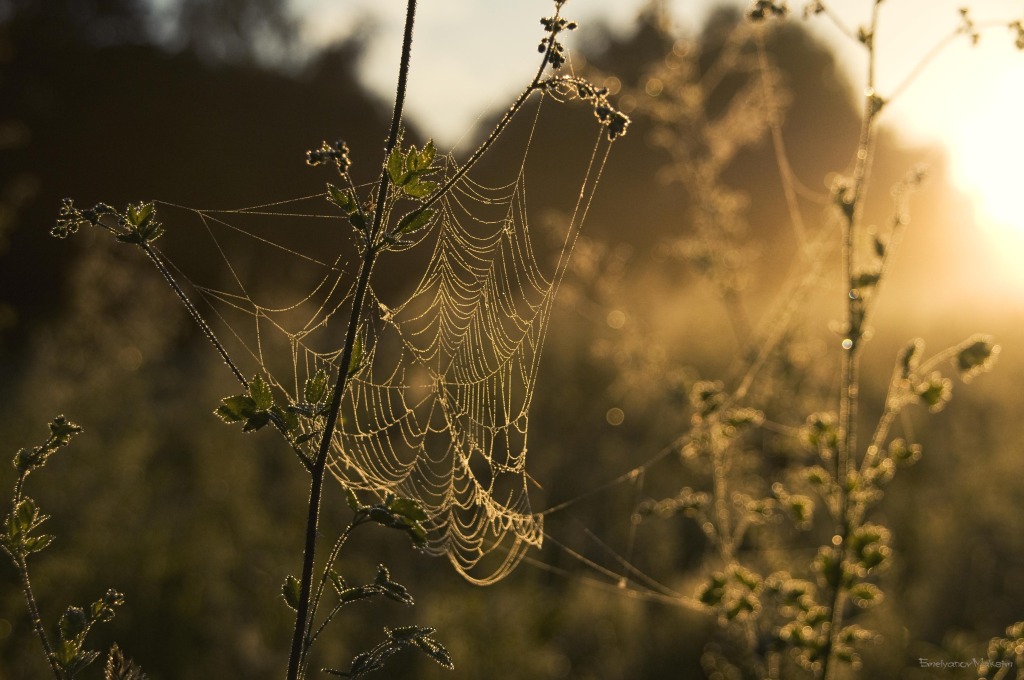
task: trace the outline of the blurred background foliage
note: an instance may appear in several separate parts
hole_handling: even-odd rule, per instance
[[[72,194],[82,205],[156,198],[191,206],[232,207],[320,192],[323,181],[303,165],[303,152],[325,139],[345,137],[360,168],[372,171],[384,137],[389,107],[361,90],[354,75],[362,44],[354,38],[297,61],[293,21],[277,0],[162,3],[157,11],[132,0],[0,0],[0,437],[6,456],[43,438],[46,420],[60,412],[86,427],[86,435],[30,483],[59,540],[33,567],[44,614],[53,621],[68,599],[85,603],[113,585],[127,594],[127,606],[96,638],[118,642],[153,678],[266,677],[281,673],[292,619],[277,591],[284,575],[298,569],[308,477],[273,434],[245,436],[220,424],[210,413],[237,386],[146,261],[87,232],[65,243],[48,237],[61,198]],[[655,69],[686,63],[704,74],[725,47],[740,17],[723,9],[686,40],[672,34],[654,2],[629,33],[593,30],[573,59],[631,100],[634,127],[617,143],[557,305],[534,403],[529,466],[538,510],[575,498],[575,505],[548,517],[547,531],[561,543],[621,574],[594,536],[664,585],[691,595],[706,547],[685,519],[645,520],[630,540],[630,521],[638,500],[665,497],[690,482],[674,455],[639,481],[594,492],[670,444],[689,424],[688,388],[695,380],[724,378],[748,349],[743,329],[763,324],[791,266],[800,269],[769,137],[757,110],[716,132],[720,141],[742,132],[714,180],[731,222],[701,226],[702,203],[667,146],[650,80]],[[936,151],[903,147],[895,131],[880,138],[869,221],[884,223],[893,208],[886,189],[924,156],[933,159],[928,186],[910,203],[913,222],[873,324],[863,396],[866,425],[879,411],[895,350],[919,334],[936,350],[979,330],[996,334],[1004,349],[996,372],[963,389],[940,417],[915,412],[910,423],[926,457],[897,478],[881,508],[893,530],[899,565],[885,576],[886,603],[870,616],[886,638],[866,651],[864,678],[914,677],[918,657],[980,656],[985,642],[1024,612],[1020,394],[1019,303],[999,297],[972,303],[955,292],[984,261],[968,203],[949,184]],[[434,625],[456,661],[455,678],[700,678],[699,657],[714,628],[711,618],[622,590],[552,542],[499,585],[480,590],[461,581],[445,562],[413,553],[402,538],[372,530],[358,537],[341,565],[347,577],[370,579],[380,561],[418,598],[415,609],[368,607],[351,613],[321,651],[337,667],[377,640],[382,622]],[[829,53],[793,21],[768,34],[793,172],[821,194],[857,144],[858,113]],[[841,315],[837,258],[799,315],[754,397],[775,421],[798,426],[810,412],[832,408],[838,339],[827,326]],[[0,568],[0,678],[44,677],[45,669],[8,564]],[[530,181],[535,225],[557,220],[561,150],[583,133],[567,110],[537,132],[534,147],[551,158]],[[752,76],[738,71],[699,101],[708,119],[725,112]],[[399,658],[393,677],[452,677],[422,660]],[[731,274],[729,291],[700,273],[710,254]],[[333,487],[326,533],[348,513]],[[722,151],[695,143],[690,158]],[[803,211],[808,224],[821,222],[821,208]],[[196,252],[199,266],[216,266],[209,253]]]

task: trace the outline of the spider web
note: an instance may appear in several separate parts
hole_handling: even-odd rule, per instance
[[[531,511],[526,464],[530,411],[554,298],[610,149],[603,127],[594,125],[595,140],[582,154],[579,169],[568,162],[559,176],[576,189],[555,228],[539,228],[526,203],[532,167],[546,161],[532,143],[545,101],[557,93],[544,92],[524,127],[504,134],[520,147],[518,159],[508,163],[508,154],[481,162],[434,205],[439,215],[432,227],[395,252],[386,252],[371,281],[359,331],[363,368],[348,381],[327,467],[344,487],[382,497],[389,494],[416,499],[426,512],[427,552],[447,556],[458,572],[473,583],[490,584],[510,573],[529,547],[543,543],[543,517]],[[348,225],[319,195],[229,211],[199,210],[162,202],[162,212],[184,211],[171,231],[198,226],[185,240],[192,253],[199,237],[210,240],[215,257],[206,269],[228,277],[215,285],[204,285],[168,251],[159,251],[176,281],[184,282],[239,368],[251,366],[290,403],[302,403],[305,381],[322,370],[334,376],[343,351],[340,344],[352,305],[359,251]],[[450,154],[443,159],[443,173],[451,178],[459,167]],[[268,263],[293,285],[267,280]],[[318,436],[305,444],[311,459]],[[411,291],[395,281],[416,279]]]

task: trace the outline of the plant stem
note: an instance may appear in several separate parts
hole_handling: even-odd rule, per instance
[[[843,270],[846,298],[846,336],[843,341],[839,416],[840,438],[836,460],[836,482],[838,487],[839,505],[837,516],[837,542],[833,541],[839,553],[840,576],[831,593],[830,621],[821,674],[823,680],[832,680],[835,674],[834,653],[842,622],[842,610],[846,602],[845,593],[842,587],[848,539],[852,529],[849,510],[849,495],[846,487],[851,474],[855,469],[857,415],[859,400],[859,364],[861,345],[866,317],[864,303],[856,284],[855,233],[862,216],[866,189],[870,172],[875,130],[875,120],[882,104],[874,89],[875,73],[875,50],[872,42],[877,25],[878,3],[873,6],[872,18],[868,34],[868,85],[865,93],[864,116],[857,150],[852,182],[847,195],[838,196],[840,203],[847,202],[850,206],[843,223]]]
[[[300,582],[300,597],[297,609],[287,676],[288,680],[298,680],[304,649],[304,642],[309,624],[308,615],[312,585],[320,508],[327,460],[339,416],[342,398],[348,384],[350,362],[360,322],[363,304],[378,251],[375,245],[382,223],[389,180],[387,160],[399,137],[407,83],[416,6],[416,0],[408,0],[401,60],[392,125],[386,145],[373,221],[354,293],[351,314],[324,430],[317,455],[312,467],[303,564]]]
[[[21,581],[21,585],[34,630],[41,642],[47,659],[56,680],[63,680],[63,676],[60,668],[57,664],[56,657],[43,625],[39,609],[34,594],[29,576],[26,556],[20,554],[15,556],[16,565]]]
[[[248,383],[241,371],[231,358],[223,345],[195,306],[180,287],[154,249],[148,242],[142,242],[140,247],[153,263],[162,276],[185,307],[190,316],[204,335],[211,343],[242,386],[248,389]]]
[[[305,669],[306,655],[315,640],[333,617],[334,611],[321,624],[317,630],[313,633],[313,625],[324,590],[329,579],[332,567],[337,560],[344,545],[354,529],[365,521],[365,516],[357,514],[336,541],[329,555],[323,570],[322,575],[312,599],[309,611],[301,662],[301,666]]]
[[[200,329],[203,334],[211,343],[243,388],[248,389],[249,384],[238,366],[231,358],[226,349],[199,311],[181,288],[155,249],[148,242],[143,242],[140,247],[154,264],[162,276],[185,307],[189,315]],[[292,443],[292,447],[306,471],[311,471],[311,466],[302,450]],[[271,413],[271,420],[275,427],[287,438],[287,429],[279,417]]]
[[[16,550],[4,550],[10,556],[19,575],[22,590],[33,627],[41,643],[50,666],[57,680],[62,680],[61,670],[57,664],[54,652],[43,625],[40,612],[33,591],[29,575],[26,555]],[[28,472],[22,472],[16,481],[12,498],[12,513],[16,512],[17,507],[22,502],[24,485]]]
[[[416,211],[421,212],[430,207],[449,191],[453,185],[461,179],[469,171],[496,140],[534,92],[544,88],[556,78],[541,79],[549,62],[554,46],[555,31],[551,31],[549,35],[548,46],[544,53],[541,63],[532,81],[517,98],[495,126],[489,135],[478,147],[462,166],[431,195],[422,204]],[[553,24],[557,23],[559,16],[558,11],[561,6],[557,4]]]

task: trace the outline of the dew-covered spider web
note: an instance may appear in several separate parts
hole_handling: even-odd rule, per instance
[[[370,283],[356,347],[362,359],[345,392],[327,467],[342,486],[378,499],[388,494],[415,499],[426,510],[427,552],[447,556],[458,572],[477,584],[493,583],[511,572],[529,547],[542,544],[543,518],[531,510],[527,461],[530,413],[555,296],[611,146],[606,133],[587,110],[552,105],[553,89],[539,96],[473,170],[459,179],[437,204],[433,225],[383,255]],[[307,381],[320,371],[335,376],[352,304],[360,258],[357,238],[344,215],[323,194],[233,210],[202,210],[158,202],[167,231],[158,254],[246,377],[259,375],[273,387],[278,403],[303,404]],[[557,208],[531,213],[527,195],[539,187],[550,194],[552,151],[537,143],[538,127],[564,125],[567,120],[578,129],[569,137],[580,140],[581,121],[589,126],[584,144],[559,152],[558,193],[566,199]],[[439,181],[456,173],[459,164],[453,156],[438,156]],[[303,445],[312,460],[318,440],[314,435]],[[309,430],[322,426],[322,419],[312,419]],[[353,187],[368,196],[372,186]]]

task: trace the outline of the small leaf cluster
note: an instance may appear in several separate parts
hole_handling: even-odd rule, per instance
[[[968,339],[958,347],[953,362],[962,381],[968,382],[981,373],[990,371],[1000,350],[999,345],[994,345],[991,336],[977,335]]]
[[[341,175],[345,175],[351,166],[351,161],[349,157],[349,149],[343,140],[337,140],[332,143],[324,141],[319,149],[306,151],[306,160],[307,164],[313,167],[324,165],[333,164]]]
[[[99,652],[85,648],[86,637],[96,624],[108,622],[114,618],[117,609],[124,604],[124,595],[112,588],[88,607],[68,606],[60,618],[52,646],[41,621],[32,591],[27,559],[28,555],[40,552],[53,542],[55,536],[37,532],[48,516],[42,513],[34,500],[24,495],[24,485],[30,474],[46,465],[54,453],[70,444],[73,438],[84,430],[62,415],[54,418],[49,424],[49,436],[44,443],[31,449],[20,449],[14,456],[13,465],[18,474],[11,499],[11,512],[4,518],[0,546],[9,558],[19,574],[29,612],[55,675],[59,678],[72,679],[101,656]],[[110,680],[144,680],[145,676],[130,661],[123,663],[112,661],[117,651],[117,658],[122,660],[115,644],[108,658],[106,677]]]
[[[42,513],[33,499],[26,497],[19,500],[4,521],[3,533],[0,537],[0,546],[14,559],[21,559],[30,554],[40,552],[51,544],[55,537],[50,534],[37,533],[38,528],[50,517]]]
[[[347,528],[338,539],[325,565],[320,583],[313,597],[304,637],[303,666],[308,664],[308,651],[319,636],[344,607],[354,602],[379,598],[385,598],[407,606],[414,606],[414,599],[406,587],[392,579],[389,569],[384,564],[379,565],[373,582],[361,585],[351,585],[333,568],[349,535],[355,528],[364,524],[373,523],[402,531],[411,537],[416,546],[424,545],[427,535],[421,524],[428,517],[416,501],[389,495],[382,503],[363,505],[351,489],[346,489],[347,502],[354,514]],[[421,649],[447,668],[451,668],[451,659],[444,647],[430,636],[434,629],[414,628],[396,630],[421,631],[420,635],[396,636],[386,628],[387,639],[369,651],[356,656],[349,671],[323,670],[348,677],[359,677],[382,668],[387,658],[404,647],[413,646]],[[287,576],[281,590],[287,604],[293,609],[298,610],[302,593],[300,581],[293,576]],[[328,584],[336,599],[335,604],[315,628],[316,613]]]
[[[346,489],[346,496],[348,504],[355,514],[356,521],[372,521],[388,528],[396,529],[405,532],[417,547],[422,547],[426,542],[426,531],[421,523],[428,519],[427,514],[415,499],[397,497],[393,494],[388,494],[382,503],[367,505],[362,504],[356,494],[350,489]]]
[[[104,680],[147,680],[147,676],[142,671],[140,667],[129,658],[125,656],[117,644],[115,643],[109,652],[104,670]]]
[[[696,596],[699,602],[715,611],[723,625],[737,620],[741,621],[758,614],[762,607],[760,599],[763,583],[763,579],[757,574],[749,569],[738,564],[734,564],[724,571],[717,571],[711,574],[708,579],[698,590]]]
[[[108,228],[118,241],[138,245],[143,245],[152,243],[165,233],[165,229],[156,218],[157,212],[153,202],[129,204],[123,212],[119,212],[108,204],[100,203],[89,209],[83,210],[76,208],[72,199],[66,197],[62,202],[57,221],[50,234],[58,238],[66,238],[74,234],[84,225]],[[116,227],[110,226],[102,220],[105,216],[116,220]]]
[[[23,489],[26,478],[34,471],[43,467],[54,453],[70,444],[72,438],[82,432],[82,428],[61,415],[54,418],[49,424],[50,435],[44,443],[29,449],[22,448],[14,454],[13,465],[18,474],[11,506],[12,510],[3,521],[3,531],[0,537],[0,546],[9,557],[17,563],[29,554],[39,552],[52,543],[54,535],[36,533],[48,517],[40,511],[34,500],[23,495]]]
[[[288,431],[298,430],[299,426],[298,417],[294,411],[276,404],[272,388],[261,375],[257,374],[248,383],[248,393],[225,397],[214,413],[226,423],[243,422],[243,432],[254,432],[274,421],[281,422]]]
[[[411,145],[403,152],[398,144],[389,153],[386,163],[386,170],[391,183],[397,190],[391,199],[392,203],[400,198],[411,199],[415,201],[426,201],[439,190],[439,183],[426,178],[438,171],[433,167],[436,156],[436,149],[432,141],[430,139],[421,151],[415,145]],[[397,225],[384,236],[384,244],[391,246],[404,244],[402,237],[414,234],[427,227],[431,222],[435,214],[434,210],[424,206],[415,209],[405,214],[398,220]]]
[[[683,447],[682,453],[685,458],[691,458],[709,452],[715,447],[727,446],[747,429],[760,426],[764,420],[764,414],[754,408],[727,406],[728,397],[721,382],[701,380],[694,383],[690,390],[689,399],[693,412],[691,419],[692,428],[690,438]]]
[[[100,226],[100,221],[103,216],[118,214],[115,209],[104,203],[100,203],[90,209],[83,210],[76,208],[72,199],[64,198],[60,207],[56,224],[50,231],[51,235],[57,238],[66,238],[76,233],[82,225]]]
[[[978,680],[996,680],[1007,677],[1014,667],[1018,669],[1018,678],[1024,666],[1024,621],[1020,621],[1008,627],[1005,632],[1006,638],[994,637],[989,643],[986,659],[978,666]]]
[[[1024,51],[1024,22],[1017,20],[1009,24],[1009,29],[1015,33],[1015,46],[1017,50]]]
[[[810,581],[794,578],[788,572],[780,571],[767,576],[764,583],[764,598],[772,603],[773,609],[780,618],[779,624],[772,631],[772,646],[790,650],[791,657],[802,667],[812,671],[818,664],[828,644],[828,626],[830,622],[830,611],[818,601],[818,588]]]
[[[577,24],[560,16],[556,12],[556,16],[540,18],[540,22],[548,34],[539,42],[538,51],[546,54],[545,60],[552,68],[557,70],[563,66],[566,60],[565,49],[558,37],[564,31],[572,31],[577,28]],[[561,8],[564,2],[556,2],[556,10]]]
[[[385,628],[386,638],[371,650],[360,654],[353,658],[349,670],[324,669],[328,674],[353,679],[362,678],[375,671],[381,670],[390,656],[404,649],[417,649],[426,654],[441,666],[449,670],[455,669],[452,659],[446,648],[433,636],[435,629],[429,627],[413,626],[405,626],[392,629]]]
[[[756,0],[747,13],[748,18],[755,21],[762,21],[769,17],[783,18],[788,13],[788,9],[785,3],[780,3],[769,0]]]
[[[414,604],[414,600],[406,587],[391,580],[389,570],[383,565],[378,565],[378,570],[374,583],[358,586],[349,586],[341,576],[331,567],[328,571],[328,578],[339,600],[340,606],[357,601],[382,596],[410,607]],[[300,582],[296,577],[288,575],[280,590],[288,606],[294,610],[298,610],[300,594]]]
[[[389,153],[385,163],[387,178],[396,191],[389,194],[389,207],[401,198],[423,201],[438,191],[440,185],[427,177],[435,173],[436,146],[429,140],[421,151],[413,144],[403,151],[400,144],[396,144]],[[381,244],[372,243],[376,236],[370,233],[374,223],[374,211],[361,203],[347,170],[351,164],[347,155],[349,149],[339,142],[341,152],[328,145],[318,151],[307,152],[307,163],[316,166],[333,159],[338,166],[339,172],[349,185],[346,189],[327,183],[327,200],[344,212],[353,228],[367,247],[379,248]],[[393,229],[384,235],[383,242],[388,245],[400,244],[402,237],[418,232],[429,225],[436,212],[430,208],[422,207],[405,214]]]
[[[387,158],[387,171],[390,179],[394,186],[401,188],[402,192],[412,198],[424,198],[435,192],[438,186],[436,182],[423,179],[437,171],[431,167],[436,156],[436,149],[431,139],[420,152],[413,144],[403,153],[397,144]]]
[[[322,367],[305,380],[302,401],[285,400],[279,403],[272,387],[259,373],[248,381],[247,392],[224,398],[214,413],[225,423],[242,423],[243,432],[255,432],[270,424],[274,424],[297,450],[316,438],[322,430],[322,420],[329,410],[330,383],[328,374]],[[349,364],[349,378],[364,369],[366,360],[361,337],[357,336]]]
[[[571,95],[591,104],[596,118],[607,130],[608,139],[612,141],[625,135],[631,122],[629,117],[610,103],[607,88],[596,86],[584,79],[573,76],[557,76],[543,82],[544,87]]]
[[[960,23],[956,30],[958,34],[967,35],[975,47],[980,43],[980,33],[969,13],[969,9],[965,7],[960,7],[958,11],[960,15]]]
[[[889,397],[900,404],[917,402],[927,407],[932,412],[939,412],[952,398],[953,383],[935,368],[943,358],[948,357],[959,378],[966,383],[981,373],[990,371],[1000,351],[1000,346],[993,344],[991,336],[975,335],[922,363],[920,358],[925,344],[919,339],[913,340],[900,354],[898,360],[898,376],[894,378],[893,396]]]
[[[124,594],[110,588],[102,598],[92,603],[88,610],[75,606],[68,607],[62,615],[59,622],[55,658],[68,677],[72,678],[100,657],[100,652],[85,649],[84,644],[88,634],[96,623],[109,622],[114,618],[117,608],[124,604]]]

